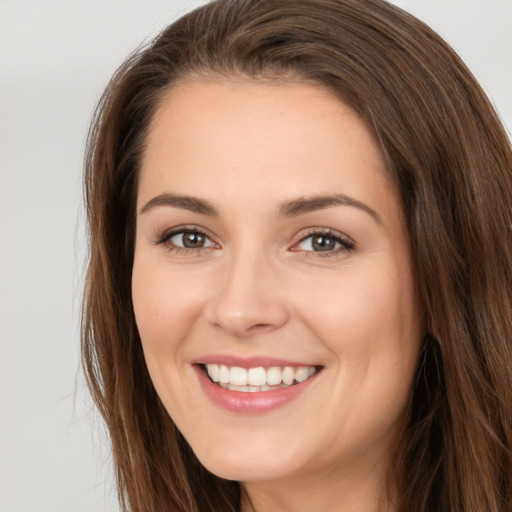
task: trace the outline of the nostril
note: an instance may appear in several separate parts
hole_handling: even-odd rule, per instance
[[[248,331],[250,331],[272,329],[272,325],[269,324],[259,323],[249,327]]]

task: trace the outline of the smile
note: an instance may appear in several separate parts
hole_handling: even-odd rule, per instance
[[[203,367],[210,379],[219,386],[230,391],[249,392],[264,392],[293,386],[306,380],[313,376],[318,371],[315,366],[294,367],[290,366],[279,367],[273,366],[267,368],[261,367],[244,368],[235,366],[228,366],[220,364],[205,364]]]
[[[263,356],[245,357],[224,354],[222,355],[210,355],[191,361],[191,365],[197,376],[200,385],[206,396],[212,404],[231,413],[254,415],[269,413],[294,401],[305,395],[309,395],[308,390],[316,387],[320,377],[324,372],[324,366]]]

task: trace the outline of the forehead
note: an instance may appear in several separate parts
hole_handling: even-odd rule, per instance
[[[323,87],[306,83],[233,80],[190,81],[181,83],[170,90],[157,109],[149,130],[146,148],[142,161],[139,189],[139,201],[147,200],[153,195],[165,192],[192,194],[221,201],[246,199],[257,196],[270,201],[301,195],[329,194],[335,192],[367,198],[372,189],[389,192],[391,188],[380,151],[365,123],[354,111]]]

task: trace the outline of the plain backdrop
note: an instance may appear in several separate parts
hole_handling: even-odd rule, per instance
[[[113,71],[135,47],[192,7],[203,2],[187,0],[0,0],[0,453],[0,512],[114,512],[118,510],[108,445],[101,420],[92,408],[79,367],[79,344],[78,331],[85,248],[81,194],[81,171],[85,136],[93,108]],[[464,58],[492,99],[509,130],[512,125],[512,0],[398,0],[394,2],[418,16],[442,34]]]

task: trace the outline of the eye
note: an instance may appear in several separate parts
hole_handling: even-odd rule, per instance
[[[295,250],[328,254],[329,253],[337,253],[341,251],[349,251],[354,249],[355,245],[353,242],[343,235],[329,231],[316,231],[302,238],[296,246]]]
[[[174,246],[183,248],[192,249],[196,249],[206,247],[213,246],[213,244],[209,238],[205,234],[198,231],[182,231],[184,232],[176,233],[169,237],[167,241],[172,243]]]
[[[215,246],[211,239],[203,232],[195,228],[185,228],[181,227],[164,233],[160,236],[156,243],[158,245],[166,245],[170,251],[199,251],[199,250]]]

